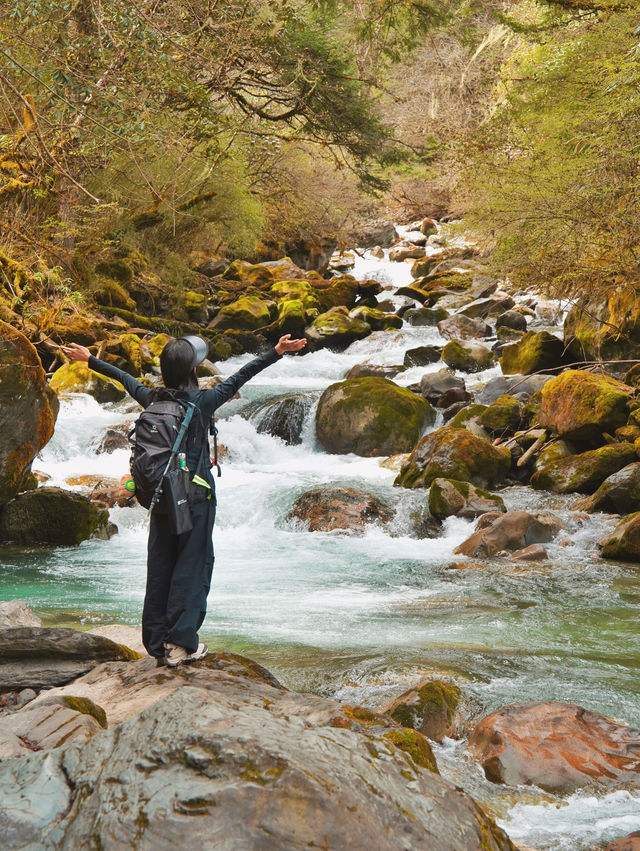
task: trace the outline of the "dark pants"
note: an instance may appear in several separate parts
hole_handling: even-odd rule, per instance
[[[207,598],[209,592],[214,560],[212,534],[215,515],[215,499],[200,501],[191,506],[193,530],[180,535],[172,535],[167,528],[167,515],[151,513],[149,530],[146,591],[142,619],[142,637],[145,648],[152,657],[164,656],[164,643],[168,642],[181,646],[191,653],[198,648],[198,631],[205,617]]]

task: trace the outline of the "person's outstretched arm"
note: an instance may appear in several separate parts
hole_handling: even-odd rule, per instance
[[[287,352],[300,351],[306,344],[306,339],[291,340],[291,335],[284,335],[278,342],[275,347],[251,361],[235,373],[211,389],[205,392],[202,406],[203,411],[212,413],[223,404],[234,396],[239,389],[254,376],[278,360]]]
[[[127,373],[114,366],[96,358],[90,353],[88,349],[73,342],[70,346],[61,347],[64,354],[72,361],[86,362],[91,370],[120,382],[128,393],[140,404],[145,407],[149,404],[152,391]]]

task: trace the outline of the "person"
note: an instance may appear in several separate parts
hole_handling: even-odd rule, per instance
[[[203,658],[208,651],[207,646],[199,641],[198,633],[205,616],[214,560],[212,534],[216,511],[215,488],[208,439],[209,424],[216,409],[235,395],[239,388],[261,371],[277,361],[287,352],[301,351],[307,341],[284,335],[273,348],[251,361],[212,389],[199,390],[197,368],[207,355],[209,347],[201,337],[189,336],[169,341],[161,352],[160,363],[164,388],[148,388],[124,371],[93,356],[87,348],[75,343],[61,349],[71,361],[86,362],[91,370],[120,382],[131,396],[145,409],[153,402],[168,398],[195,403],[197,407],[186,434],[186,465],[204,486],[192,488],[196,494],[191,503],[193,529],[175,536],[167,528],[166,515],[151,510],[148,542],[146,587],[142,618],[142,639],[147,652],[157,660],[157,664],[173,667],[181,663]]]

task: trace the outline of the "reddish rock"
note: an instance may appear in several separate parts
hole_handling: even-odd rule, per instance
[[[469,740],[469,747],[481,762],[487,778],[492,782],[512,785],[532,784],[555,793],[567,794],[590,783],[608,786],[629,784],[640,787],[640,731],[574,704],[558,702],[533,702],[505,706],[478,722]]]
[[[615,841],[605,846],[601,851],[640,851],[640,831],[636,831],[623,838]]]
[[[552,515],[540,514],[533,515],[523,511],[510,511],[490,521],[491,514],[484,515],[473,534],[455,549],[453,553],[473,557],[491,557],[502,551],[515,551],[552,540],[563,527],[562,523]]]
[[[373,522],[389,522],[393,515],[388,506],[369,494],[351,489],[343,488],[321,488],[304,493],[295,501],[287,520],[299,520],[312,532],[318,531],[327,532],[337,529],[360,530],[366,525]]]
[[[535,544],[532,544],[524,548],[513,553],[511,557],[512,559],[522,561],[535,561],[544,560],[548,558],[547,552],[543,545],[539,543]]]

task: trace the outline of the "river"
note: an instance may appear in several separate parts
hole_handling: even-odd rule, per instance
[[[407,535],[410,510],[426,501],[426,493],[393,489],[394,472],[380,465],[380,459],[329,455],[315,442],[314,408],[321,391],[357,363],[399,364],[412,346],[444,343],[436,328],[404,326],[401,330],[376,333],[339,354],[325,351],[284,358],[251,381],[218,415],[221,442],[227,449],[222,478],[217,480],[218,512],[214,537],[216,563],[208,614],[201,634],[211,647],[250,655],[275,673],[287,686],[377,708],[426,676],[452,677],[484,706],[482,715],[507,703],[531,700],[568,700],[640,727],[640,639],[637,617],[640,594],[637,567],[599,560],[594,543],[614,525],[611,518],[596,514],[585,520],[568,510],[575,497],[556,497],[517,487],[500,492],[509,508],[546,509],[557,513],[567,525],[567,535],[547,547],[550,562],[515,566],[495,561],[478,568],[451,569],[454,548],[472,531],[473,522],[450,518],[441,537],[421,541]],[[145,582],[146,512],[138,507],[111,510],[120,532],[109,541],[90,540],[77,547],[27,550],[6,546],[0,553],[0,599],[24,599],[48,625],[89,626],[100,623],[139,624]],[[640,829],[640,792],[621,789],[608,794],[584,791],[562,799],[529,787],[507,788],[490,784],[460,742],[447,741],[434,749],[443,774],[465,788],[492,811],[512,838],[542,849],[577,851]],[[70,476],[89,474],[119,476],[129,468],[127,451],[96,455],[95,443],[107,427],[134,418],[136,406],[129,402],[101,406],[88,396],[76,395],[63,400],[54,436],[34,466],[52,475],[49,484],[63,485]],[[398,509],[390,531],[371,526],[365,534],[309,533],[287,523],[287,513],[300,493],[325,484],[362,488]],[[257,402],[291,391],[309,393],[314,401],[298,447],[258,431],[247,411],[255,411]],[[365,255],[357,260],[354,272],[358,278],[375,277],[392,290],[410,281],[409,265]],[[443,363],[407,370],[394,380],[406,387]],[[244,355],[218,364],[225,377],[250,359]],[[467,379],[471,388],[500,373],[495,368]]]

